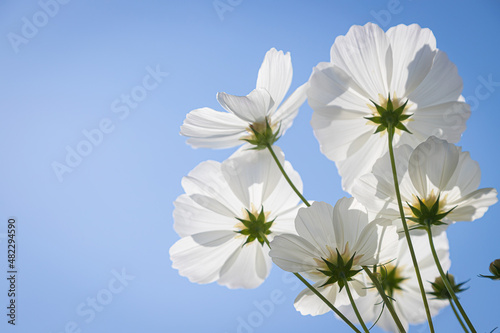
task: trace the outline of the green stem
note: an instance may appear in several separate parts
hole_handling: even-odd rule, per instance
[[[469,333],[468,329],[467,328],[463,322],[456,309],[456,308],[451,299],[449,299],[449,302],[454,313],[461,326],[465,333]]]
[[[472,333],[476,333],[477,332],[472,324],[463,308],[460,303],[441,265],[437,254],[434,245],[432,235],[431,227],[429,226],[426,228],[431,249],[433,257],[442,279],[448,292],[457,306],[460,313],[467,324],[468,327]]]
[[[358,310],[354,300],[350,291],[350,290],[347,279],[344,276],[343,281],[344,285],[350,301],[357,318],[358,318],[358,320],[365,332],[369,333],[369,331],[364,322]]]
[[[368,267],[364,266],[363,267],[363,268],[366,273],[370,278],[377,289],[383,300],[386,306],[394,320],[399,330],[399,331],[404,333],[406,332],[404,327],[401,322],[396,312],[395,311],[392,303],[385,293],[385,291],[376,276],[372,273]]]
[[[390,123],[387,129],[388,133],[388,145],[390,157],[393,176],[395,189],[401,219],[404,230],[405,235],[415,270],[420,290],[426,313],[428,323],[429,323],[430,332],[434,333],[434,329],[430,312],[426,295],[417,261],[416,257],[410,236],[408,227],[406,221],[401,198],[399,187],[393,147],[392,145],[395,128]]]
[[[274,152],[271,145],[267,144],[267,147],[272,156],[280,170],[283,175],[291,187],[294,191],[304,203],[308,208],[310,205],[306,198],[305,198],[295,186],[288,176],[280,162],[278,158]]]
[[[329,301],[306,280],[298,273],[292,273],[302,282],[317,296],[329,307],[352,329],[357,333],[361,333],[349,320]]]
[[[314,287],[298,273],[292,273],[302,282],[316,295],[336,314],[349,326],[357,333],[361,333],[349,320],[349,319],[342,314],[333,304],[320,293]],[[271,250],[271,247],[269,242],[266,237],[265,239],[264,237],[266,243]]]

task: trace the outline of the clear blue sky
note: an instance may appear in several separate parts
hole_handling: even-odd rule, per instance
[[[434,31],[438,45],[456,65],[464,81],[463,94],[474,107],[460,144],[482,166],[482,187],[500,187],[499,158],[500,129],[500,3],[496,1],[284,1],[214,0],[178,1],[102,1],[58,0],[24,1],[4,0],[0,2],[0,189],[0,276],[7,273],[6,243],[7,217],[17,217],[18,248],[17,327],[7,325],[7,279],[0,279],[0,332],[217,332],[259,332],[350,331],[331,315],[303,317],[293,309],[293,300],[302,287],[277,267],[273,267],[270,277],[258,290],[229,290],[218,285],[195,285],[172,270],[167,249],[179,238],[172,229],[173,200],[183,192],[180,179],[200,162],[209,159],[223,161],[233,150],[190,149],[178,132],[187,111],[204,106],[220,109],[214,95],[220,91],[242,96],[254,89],[258,69],[266,51],[272,47],[291,52],[294,69],[293,90],[307,80],[316,63],[329,60],[329,50],[336,36],[345,34],[351,25],[373,21],[386,29],[393,25],[417,23]],[[488,332],[500,324],[500,283],[478,278],[477,274],[487,274],[489,262],[499,257],[500,209],[497,203],[480,221],[456,224],[449,228],[453,273],[459,281],[470,279],[468,292],[462,295],[462,303],[481,332]],[[306,103],[292,127],[278,143],[303,179],[306,198],[333,203],[343,195],[335,166],[321,154],[309,124],[312,111]],[[460,331],[449,307],[434,319],[439,332]],[[226,11],[218,13],[213,4],[226,4]],[[85,155],[80,160],[71,152],[80,150]],[[426,332],[425,326],[416,326],[413,332]]]

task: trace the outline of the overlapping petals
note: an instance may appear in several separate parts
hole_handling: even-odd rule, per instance
[[[187,143],[196,148],[202,147],[209,148],[227,148],[244,144],[246,139],[252,136],[253,132],[249,126],[263,127],[267,121],[278,137],[284,134],[287,129],[291,126],[300,106],[305,102],[307,83],[299,87],[285,100],[285,96],[291,84],[293,71],[290,54],[272,48],[267,52],[258,74],[256,89],[246,96],[236,96],[221,92],[217,94],[217,99],[221,105],[227,112],[222,112],[207,108],[195,109],[188,114],[181,128],[181,134],[188,137]]]
[[[448,223],[458,221],[472,221],[482,217],[489,207],[497,202],[497,191],[492,188],[478,189],[481,175],[478,163],[471,159],[468,152],[462,152],[461,148],[445,141],[432,136],[412,150],[411,146],[403,145],[395,150],[401,196],[404,204],[406,216],[412,217],[412,211],[408,205],[419,206],[418,198],[430,206],[439,198],[439,212],[449,212],[442,222]],[[352,191],[354,196],[372,212],[399,222],[399,214],[390,163],[389,156],[382,156],[374,166],[371,174],[366,174],[356,181]]]
[[[385,288],[386,294],[391,297],[394,308],[401,322],[408,332],[409,324],[418,324],[426,321],[426,314],[412,262],[407,243],[405,239],[400,239],[398,246],[396,260],[389,263],[384,267],[379,268],[379,272],[383,272],[382,284]],[[365,322],[376,322],[376,325],[390,332],[399,332],[398,328],[388,310],[384,308],[382,298],[374,287],[369,287],[365,296],[357,299],[356,304]],[[420,271],[426,293],[432,292],[432,287],[429,281],[434,281],[436,277],[439,277],[439,273],[434,262],[426,235],[412,237],[412,242],[418,259]],[[449,247],[446,232],[434,237],[434,242],[439,259],[445,272],[450,268]],[[447,301],[429,297],[428,302],[431,315],[435,316],[442,307],[449,305]],[[351,305],[339,306],[339,310],[353,322],[358,322],[357,318]],[[392,274],[391,278],[387,278],[388,273]]]
[[[369,172],[376,160],[388,151],[387,132],[374,134],[377,125],[365,118],[376,115],[373,102],[383,106],[390,96],[396,107],[408,102],[403,114],[412,116],[403,122],[411,133],[397,131],[393,141],[397,145],[407,144],[413,148],[433,134],[452,142],[457,142],[465,128],[465,122],[470,114],[470,108],[461,96],[462,82],[455,66],[448,58],[445,53],[436,48],[436,41],[431,31],[414,24],[409,26],[401,25],[391,28],[385,33],[375,24],[369,23],[364,26],[353,26],[346,35],[337,37],[332,47],[330,63],[321,63],[313,70],[308,91],[308,102],[314,111],[311,123],[323,154],[335,162],[341,175],[343,188],[350,191],[356,178]]]
[[[338,201],[334,208],[325,202],[315,202],[310,207],[300,209],[295,221],[295,225],[298,235],[284,234],[276,237],[271,244],[270,254],[274,263],[284,270],[292,272],[304,272],[314,283],[314,287],[336,306],[349,303],[345,290],[341,292],[338,283],[327,283],[330,278],[319,270],[325,270],[324,260],[338,264],[337,250],[346,263],[353,257],[352,270],[357,270],[364,266],[375,265],[392,259],[398,237],[393,226],[387,226],[388,220],[380,219],[369,222],[365,208],[358,203],[352,198],[343,198]],[[307,288],[296,297],[295,308],[303,314],[317,315],[322,314],[330,310],[321,300]],[[365,294],[366,285],[362,275],[358,274],[353,276],[348,283],[352,288],[356,296]]]
[[[268,152],[260,152],[239,150],[223,163],[211,161],[202,162],[183,179],[182,184],[186,193],[178,197],[174,204],[174,228],[182,238],[171,247],[170,253],[174,268],[179,270],[180,275],[188,277],[192,283],[210,283],[215,281],[230,288],[254,288],[260,285],[268,275],[271,267],[271,260],[268,255],[268,246],[255,239],[249,242],[249,236],[240,231],[246,229],[241,220],[249,220],[249,214],[256,216],[262,211],[267,223],[273,221],[266,238],[272,240],[275,235],[285,232],[295,233],[293,222],[299,208],[297,195],[292,191]],[[290,177],[301,191],[302,183],[299,175],[284,158],[283,153],[275,146],[276,152]]]

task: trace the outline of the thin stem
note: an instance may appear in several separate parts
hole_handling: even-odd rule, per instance
[[[351,293],[350,290],[347,279],[344,276],[343,281],[344,285],[350,301],[354,311],[357,317],[359,322],[364,330],[364,331],[368,333],[369,331],[364,322],[359,312]]]
[[[361,333],[349,320],[349,319],[342,314],[333,304],[320,293],[317,290],[314,286],[313,286],[298,273],[292,273],[302,282],[316,295],[335,313],[349,326],[357,333]],[[270,242],[264,237],[266,243],[271,250]]]
[[[433,257],[442,279],[448,292],[457,306],[460,313],[467,324],[468,327],[472,333],[476,333],[476,331],[463,308],[460,303],[441,265],[437,254],[434,245],[431,228],[429,225],[426,229]]]
[[[274,152],[271,145],[268,144],[267,147],[272,156],[280,170],[283,175],[291,187],[294,191],[304,203],[308,208],[310,205],[306,198],[305,198],[295,186],[288,176],[280,162],[278,158]]]
[[[348,319],[329,301],[306,280],[298,273],[292,273],[302,282],[317,296],[339,316],[347,325],[357,333],[361,333]]]
[[[394,128],[391,123],[387,128],[388,134],[388,145],[390,157],[393,176],[395,189],[401,219],[404,230],[405,235],[415,270],[420,290],[426,313],[428,323],[429,323],[430,332],[434,333],[434,329],[426,295],[417,261],[416,257],[410,236],[408,227],[406,221],[401,198],[398,181],[397,173],[393,148],[392,144],[394,133]]]
[[[461,326],[465,333],[469,333],[468,329],[467,328],[463,322],[459,314],[458,313],[456,308],[451,299],[449,299],[449,302],[454,313]]]
[[[363,268],[366,273],[370,278],[377,289],[383,300],[387,308],[394,320],[400,332],[401,332],[405,333],[406,331],[394,309],[393,305],[391,301],[387,296],[385,293],[385,291],[375,275],[371,272],[369,268],[365,266],[363,266]]]

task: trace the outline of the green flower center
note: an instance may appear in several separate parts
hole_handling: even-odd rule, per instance
[[[404,280],[409,279],[401,274],[402,268],[390,264],[381,268],[381,283],[387,295],[392,298],[395,292],[402,289],[401,285]]]
[[[446,287],[444,282],[441,276],[436,278],[434,282],[430,282],[432,286],[433,292],[427,293],[436,297],[434,298],[445,300],[453,299],[452,298]],[[455,282],[454,275],[446,273],[446,276],[455,294],[460,293],[464,291],[469,288],[462,288],[464,284],[468,282],[467,281],[457,284]]]
[[[347,244],[346,247],[346,251],[344,251],[342,256],[337,248],[334,252],[328,245],[327,248],[330,254],[328,258],[315,259],[320,269],[317,269],[319,275],[328,277],[327,281],[322,285],[320,287],[336,283],[338,283],[341,291],[347,281],[351,281],[353,276],[354,276],[362,269],[353,270],[352,266],[359,262],[359,255],[357,258],[354,252],[353,256],[348,257]]]
[[[412,114],[405,114],[404,112],[407,106],[408,100],[401,104],[401,101],[395,97],[392,100],[390,94],[386,100],[379,94],[380,103],[378,104],[370,100],[373,106],[369,105],[373,112],[371,117],[364,117],[378,127],[373,134],[386,131],[392,131],[392,136],[395,131],[405,131],[411,134],[404,124],[404,123],[408,122]]]
[[[428,197],[424,199],[419,198],[418,196],[414,196],[415,199],[412,204],[406,202],[411,211],[412,216],[407,219],[413,222],[418,226],[415,228],[429,228],[434,225],[442,225],[447,224],[442,221],[456,206],[445,212],[443,209],[445,205],[446,199],[440,199],[440,193],[436,196],[433,191]]]
[[[235,232],[248,237],[243,245],[248,244],[256,240],[262,245],[269,242],[266,236],[272,233],[270,229],[274,221],[275,220],[267,221],[270,212],[264,212],[263,206],[258,214],[254,208],[251,213],[247,208],[245,211],[245,218],[235,218],[240,222],[235,227],[239,230]]]
[[[240,139],[248,142],[255,146],[251,149],[261,150],[273,145],[279,138],[279,127],[276,131],[276,125],[271,125],[270,117],[266,117],[264,121],[252,123],[247,129],[249,135]]]

